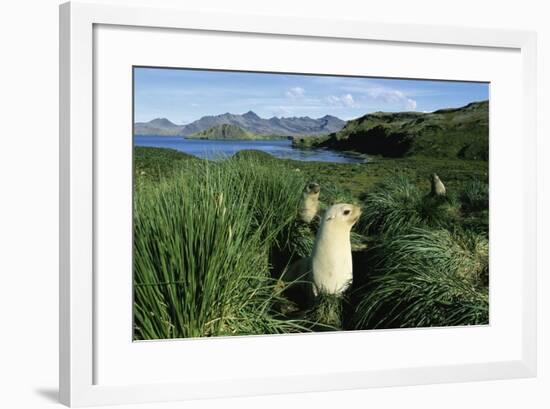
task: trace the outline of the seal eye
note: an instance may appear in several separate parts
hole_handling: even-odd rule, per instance
[[[348,215],[351,213],[351,210],[347,209],[345,210],[344,210],[343,214],[347,216]]]

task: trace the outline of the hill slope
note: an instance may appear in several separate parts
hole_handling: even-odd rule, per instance
[[[389,113],[377,112],[349,121],[342,130],[325,137],[320,137],[313,140],[306,140],[302,138],[294,138],[294,145],[298,147],[323,147],[338,150],[346,150],[389,157],[401,157],[413,155],[422,155],[434,157],[455,157],[469,159],[480,159],[487,160],[489,155],[488,120],[488,101],[470,103],[462,108],[444,109],[428,113],[409,112]]]
[[[197,132],[193,134],[186,136],[187,139],[201,139],[232,140],[250,140],[263,139],[267,137],[254,134],[245,130],[237,125],[227,124],[221,124],[202,131]]]

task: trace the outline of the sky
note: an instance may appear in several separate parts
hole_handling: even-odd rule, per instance
[[[146,122],[156,118],[166,118],[177,124],[187,124],[207,115],[217,115],[225,113],[242,114],[251,110],[263,118],[303,116],[318,118],[328,114],[347,120],[375,111],[410,111],[429,112],[443,108],[459,107],[471,102],[489,99],[489,85],[485,83],[394,79],[362,77],[324,76],[295,74],[280,74],[135,67],[134,72],[134,118],[136,122]]]

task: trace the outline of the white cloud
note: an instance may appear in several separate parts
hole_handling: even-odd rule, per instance
[[[348,93],[341,96],[339,96],[331,95],[325,98],[325,101],[329,103],[331,105],[349,107],[357,107],[356,101],[354,99],[353,95],[352,95]]]
[[[348,107],[352,107],[355,106],[355,102],[353,97],[352,95],[348,93],[348,94],[342,96],[341,99],[344,105]]]
[[[368,96],[374,99],[379,100],[386,103],[390,103],[397,104],[408,110],[416,110],[417,102],[413,99],[408,97],[401,91],[393,89],[383,88],[372,88],[367,91]]]
[[[283,106],[278,106],[273,109],[273,116],[279,117],[283,117],[288,116],[290,115],[292,111],[288,108]]]
[[[406,107],[408,110],[412,110],[412,111],[416,110],[417,104],[417,102],[413,99],[408,98],[407,101]]]
[[[305,90],[301,87],[296,86],[298,87],[293,87],[286,91],[285,95],[290,98],[300,98],[304,96],[305,92]]]

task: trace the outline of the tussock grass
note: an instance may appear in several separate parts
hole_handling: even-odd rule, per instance
[[[414,184],[410,182],[408,178],[401,175],[396,176],[378,185],[371,191],[364,195],[363,213],[359,225],[359,229],[366,234],[394,234],[408,229],[414,226],[421,226],[425,225],[438,227],[445,226],[455,223],[459,216],[459,207],[453,197],[433,197],[423,192]]]
[[[489,206],[489,185],[486,183],[479,180],[475,180],[466,184],[463,189],[460,196],[463,208],[467,212],[474,212],[487,210]]]
[[[480,182],[473,182],[466,185],[460,195],[455,196],[452,192],[445,197],[436,197],[422,192],[406,178],[398,176],[379,185],[365,196],[362,229],[374,237],[375,245],[370,247],[366,259],[371,263],[368,279],[354,294],[356,305],[352,322],[353,328],[383,328],[488,324],[488,305],[489,251],[488,238],[483,226],[483,212],[488,213],[487,186]]]
[[[465,185],[460,195],[460,199],[463,213],[464,213],[464,225],[474,231],[488,235],[489,227],[489,187],[488,183],[478,180],[474,180]]]
[[[442,229],[413,228],[408,232],[397,235],[377,246],[374,250],[377,254],[378,262],[386,269],[395,270],[407,265],[418,269],[433,269],[442,271],[449,275],[460,277],[470,280],[474,284],[484,282],[488,269],[488,241],[483,236],[470,232],[457,229],[453,231]]]
[[[360,200],[355,196],[347,189],[333,183],[328,183],[321,185],[321,190],[320,199],[322,199],[322,204],[324,209],[325,209],[335,204],[342,203],[347,203],[357,205],[361,205]]]
[[[287,173],[273,178],[273,167],[265,168],[257,161],[245,159],[216,163],[190,161],[179,174],[155,184],[148,184],[137,188],[134,201],[134,317],[135,339],[142,339],[283,333],[307,330],[300,321],[278,320],[270,312],[273,304],[285,302],[276,290],[276,282],[269,276],[268,251],[295,220],[300,196],[292,193],[301,191],[304,182],[299,176]]]
[[[346,301],[342,295],[335,295],[322,293],[318,295],[315,306],[309,313],[308,318],[317,324],[317,330],[325,331],[342,329],[343,323],[343,303]]]
[[[287,333],[347,329],[394,328],[486,324],[488,319],[488,186],[481,179],[465,183],[463,178],[454,183],[444,198],[430,196],[423,179],[391,171],[375,176],[384,182],[367,189],[347,186],[351,169],[339,164],[340,176],[332,174],[335,164],[298,163],[275,159],[264,153],[242,152],[229,159],[214,161],[201,160],[171,151],[138,149],[136,153],[136,176],[134,205],[134,339],[146,339]],[[293,262],[311,256],[318,220],[306,226],[297,218],[303,185],[315,175],[322,176],[320,201],[322,209],[339,202],[360,204],[364,213],[351,235],[354,266],[354,285],[345,298],[323,295],[310,300],[311,278],[286,275]],[[353,165],[354,174],[363,167]],[[309,171],[295,171],[299,167]]]
[[[447,228],[457,225],[461,216],[460,209],[460,204],[452,193],[447,195],[448,196],[442,197],[427,195],[423,196],[418,205],[418,210],[422,223],[431,227],[440,228],[440,227]]]
[[[355,316],[355,329],[392,328],[405,328],[488,324],[488,292],[477,288],[467,281],[442,271],[403,267],[402,269],[391,271],[372,278],[365,296],[357,306]]]
[[[177,172],[187,161],[198,161],[202,160],[196,157],[173,149],[144,147],[136,146],[134,149],[134,182],[137,187],[141,187],[146,183],[150,181],[158,181]]]
[[[374,270],[366,285],[358,290],[361,294],[355,313],[354,324],[356,328],[381,328],[467,325],[488,323],[488,242],[484,237],[471,232],[458,230],[452,231],[442,229],[412,228],[409,232],[397,234],[381,242],[371,250],[373,254]]]

